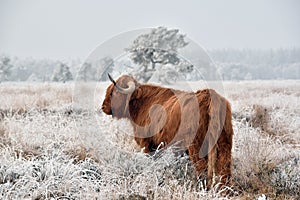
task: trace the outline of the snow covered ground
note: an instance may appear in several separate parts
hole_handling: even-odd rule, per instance
[[[197,199],[202,198],[217,199],[221,198],[244,199],[254,199],[264,197],[275,199],[293,199],[300,195],[300,132],[300,80],[281,80],[279,81],[257,81],[223,82],[223,93],[232,104],[234,129],[233,174],[232,196],[225,197],[220,195],[220,191],[211,190],[207,192],[201,183],[195,178],[191,164],[186,156],[177,157],[173,152],[175,148],[159,152],[152,156],[147,156],[143,154],[132,139],[132,129],[127,120],[115,120],[100,111],[105,90],[109,83],[0,83],[0,199],[150,199]],[[184,86],[179,84],[175,87],[195,90],[204,88],[207,84],[203,82],[191,82]]]

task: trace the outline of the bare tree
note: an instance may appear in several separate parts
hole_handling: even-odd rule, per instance
[[[65,64],[60,62],[57,68],[54,72],[52,77],[52,81],[59,82],[63,82],[65,83],[67,81],[73,80],[73,77],[68,66]]]
[[[110,57],[106,57],[102,58],[99,62],[99,64],[97,68],[97,79],[101,81],[107,81],[108,79],[107,73],[108,75],[108,73],[112,73],[114,64],[114,60]]]
[[[83,82],[95,80],[96,70],[93,68],[91,63],[87,62],[85,62],[80,69],[79,72],[78,76],[78,80],[85,81]]]
[[[11,62],[10,58],[6,56],[1,56],[0,61],[0,82],[5,81],[7,81],[11,73],[11,70],[12,66],[10,62]]]
[[[142,34],[135,39],[130,47],[125,49],[125,51],[129,52],[131,58],[134,63],[140,65],[141,69],[137,72],[138,78],[142,79],[146,82],[150,79],[156,69],[157,65],[161,67],[165,65],[170,64],[174,66],[176,65],[178,66],[182,61],[178,56],[178,49],[185,47],[185,46],[189,44],[185,41],[185,35],[179,33],[179,29],[168,29],[164,27],[153,28],[150,33],[146,34]]]

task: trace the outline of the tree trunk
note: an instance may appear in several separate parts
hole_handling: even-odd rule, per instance
[[[154,71],[155,68],[155,64],[157,63],[153,62],[152,63],[152,68]]]
[[[148,66],[146,65],[144,65],[144,72],[145,74],[148,70]]]

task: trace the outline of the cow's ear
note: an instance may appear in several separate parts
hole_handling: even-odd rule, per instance
[[[141,88],[139,86],[135,91],[135,99],[140,99],[142,97],[143,93]]]

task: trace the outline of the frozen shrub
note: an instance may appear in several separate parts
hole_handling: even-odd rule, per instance
[[[299,175],[300,168],[299,159],[299,155],[295,155],[295,157],[294,158],[280,164],[272,171],[271,178],[272,184],[276,189],[278,194],[286,193],[292,195],[300,196],[300,173]]]
[[[255,128],[261,128],[262,131],[268,131],[268,127],[269,117],[268,109],[266,107],[259,105],[253,105],[253,113],[250,119],[250,124]]]

